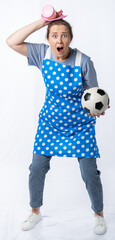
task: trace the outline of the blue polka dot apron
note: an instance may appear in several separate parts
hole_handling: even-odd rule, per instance
[[[81,103],[81,99],[83,92],[83,85],[81,73],[81,66],[80,68],[82,53],[78,50],[77,50],[75,66],[66,65],[50,60],[51,52],[50,46],[47,50],[45,57],[42,64],[42,73],[44,80],[46,88],[45,102],[39,114],[37,132],[35,136],[35,140],[33,149],[33,153],[38,154],[52,156],[74,157],[81,158],[87,158],[95,157],[99,158],[100,156],[96,141],[95,128],[96,118],[90,117],[86,111],[82,107]]]

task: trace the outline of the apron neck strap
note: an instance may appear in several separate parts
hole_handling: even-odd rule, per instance
[[[81,52],[77,49],[76,59],[75,62],[75,66],[81,66],[81,62],[82,52]]]

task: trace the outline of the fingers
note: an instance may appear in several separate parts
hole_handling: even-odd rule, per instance
[[[101,117],[100,116],[99,112],[97,115],[91,114],[88,113],[89,116],[97,117]],[[103,113],[103,115],[104,115],[104,114]]]
[[[100,113],[102,114],[97,113],[97,115],[92,114],[88,113],[89,116],[98,117],[102,116],[100,115],[105,115],[105,112]],[[107,107],[110,108],[110,106]]]
[[[105,111],[104,113],[103,111],[101,115],[105,115]]]
[[[101,115],[105,115],[105,112],[104,112],[100,114],[99,113],[96,115],[92,114],[88,114],[89,116],[98,117],[98,119]]]
[[[100,117],[100,114],[98,112],[97,117]]]
[[[95,117],[96,115],[88,113],[89,116],[91,116]]]

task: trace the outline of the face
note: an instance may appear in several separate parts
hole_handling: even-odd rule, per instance
[[[52,49],[54,55],[57,59],[61,61],[61,60],[66,59],[70,51],[69,46],[71,41],[71,37],[69,31],[67,27],[63,25],[53,25],[50,29],[48,41]]]

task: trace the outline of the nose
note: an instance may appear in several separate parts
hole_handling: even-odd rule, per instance
[[[58,43],[61,43],[62,41],[62,37],[60,36],[58,36]]]

